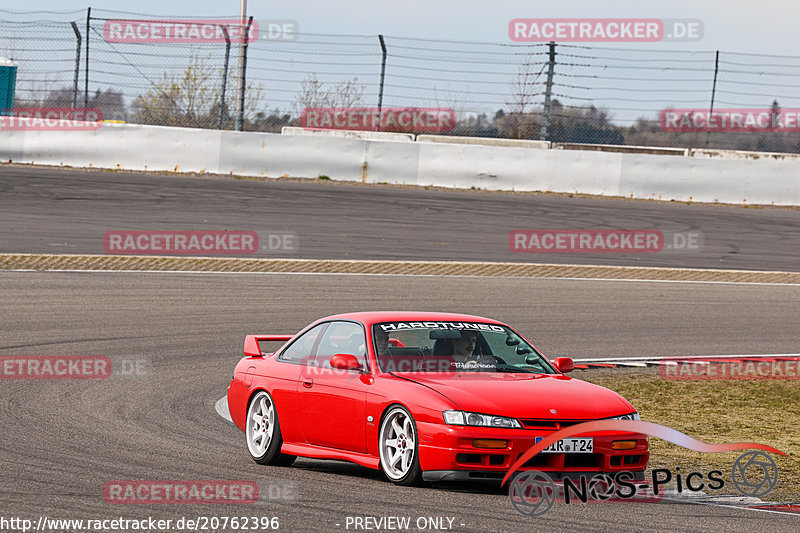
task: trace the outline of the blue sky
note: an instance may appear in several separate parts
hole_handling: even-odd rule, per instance
[[[408,0],[397,1],[353,0],[320,1],[296,0],[282,2],[263,0],[249,0],[247,11],[257,19],[295,19],[303,32],[324,33],[373,34],[508,43],[507,24],[512,18],[571,18],[575,17],[614,18],[652,17],[657,18],[695,18],[703,20],[705,28],[704,40],[696,43],[657,43],[646,46],[686,50],[717,50],[792,55],[800,55],[800,33],[796,28],[796,20],[800,10],[796,2],[779,0],[733,0],[729,1],[677,0],[654,2],[623,0],[605,0],[601,2],[584,0],[545,2],[506,0],[442,0],[438,1]],[[6,0],[2,8],[13,10],[83,10],[88,7],[161,15],[190,16],[236,16],[239,11],[239,0],[198,1],[194,0],[139,0],[135,2],[103,0]]]

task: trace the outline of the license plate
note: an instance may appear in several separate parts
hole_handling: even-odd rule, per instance
[[[541,453],[593,453],[593,438],[567,438],[556,442],[544,449]],[[545,437],[535,437],[535,443],[540,442]]]

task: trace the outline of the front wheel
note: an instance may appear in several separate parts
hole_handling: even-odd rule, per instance
[[[385,415],[381,424],[379,435],[380,462],[382,470],[389,480],[398,485],[410,486],[420,483],[422,476],[418,454],[418,438],[415,421],[408,411],[400,406],[393,406]]]
[[[297,457],[281,453],[282,439],[278,418],[273,399],[267,392],[262,390],[255,394],[251,400],[248,408],[245,433],[249,452],[254,461],[263,465],[286,466],[291,465]]]

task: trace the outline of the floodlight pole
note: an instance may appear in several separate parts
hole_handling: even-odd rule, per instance
[[[80,58],[82,38],[80,32],[76,23],[72,20],[71,25],[76,37],[76,43],[77,41],[76,50],[74,76],[73,89],[72,108],[77,108],[77,99],[79,83]]]
[[[378,123],[376,127],[376,131],[381,131],[383,98],[385,74],[387,51],[383,34],[378,35],[380,45],[382,50],[382,59],[379,94],[378,105]]]
[[[228,73],[231,42],[229,36],[226,26],[222,23],[221,27],[226,43],[226,48],[222,80],[221,95],[219,106],[218,125],[218,130],[223,128],[223,115],[226,104],[225,98],[226,96],[226,90]]]
[[[89,86],[89,38],[91,15],[91,7],[87,8],[86,27],[85,52],[85,69],[84,92],[84,107],[88,108],[88,102],[89,94],[88,96]]]
[[[238,76],[238,88],[235,123],[235,131],[243,131],[244,99],[245,81],[244,83],[246,44],[246,36],[247,0],[241,0],[240,5],[240,34],[239,53]]]
[[[555,43],[553,42],[548,43],[549,51],[548,71],[545,92],[545,99],[543,108],[543,112],[539,135],[539,140],[547,140],[548,132],[548,128],[550,124],[552,87],[553,83],[555,60]]]
[[[710,123],[712,118],[713,113],[717,80],[719,64],[719,51],[717,49],[715,59],[715,66],[713,80],[711,99],[709,114],[708,118],[707,123]],[[709,145],[711,129],[709,127],[706,138],[706,148]]]

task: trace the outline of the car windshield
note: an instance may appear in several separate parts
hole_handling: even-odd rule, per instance
[[[372,328],[373,343],[379,368],[385,372],[516,372],[529,373],[556,374],[557,370],[531,345],[510,328],[501,325],[469,322],[387,322],[374,324]]]

